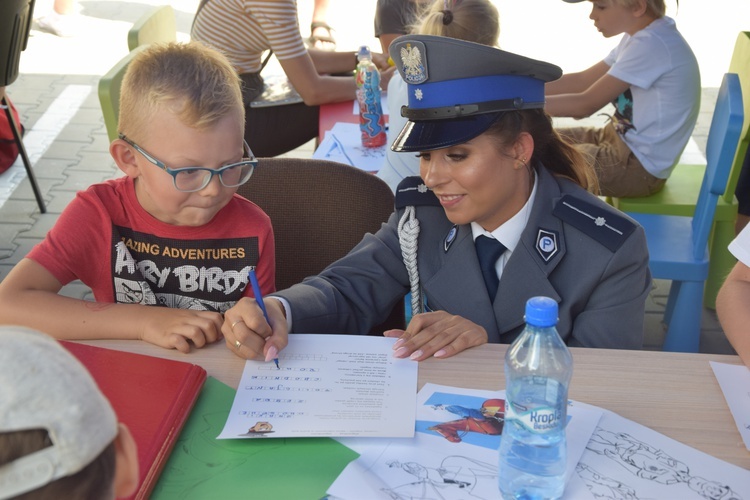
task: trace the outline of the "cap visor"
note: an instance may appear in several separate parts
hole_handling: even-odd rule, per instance
[[[426,121],[408,121],[391,146],[391,150],[395,152],[412,152],[425,151],[449,147],[466,142],[483,133],[491,126],[499,115],[499,113],[488,113],[479,115],[453,119]]]

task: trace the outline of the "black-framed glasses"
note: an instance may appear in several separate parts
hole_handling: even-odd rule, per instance
[[[132,147],[151,163],[160,168],[172,176],[175,188],[182,192],[196,192],[205,188],[211,181],[214,175],[218,175],[221,183],[226,187],[237,187],[247,182],[252,175],[258,162],[249,147],[247,142],[243,140],[244,157],[241,161],[223,166],[217,169],[213,169],[205,167],[189,167],[174,169],[167,167],[165,163],[157,159],[124,135],[120,133],[118,137]]]

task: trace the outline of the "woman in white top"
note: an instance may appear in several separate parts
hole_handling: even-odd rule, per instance
[[[497,47],[499,32],[499,18],[497,8],[488,0],[435,0],[412,28],[411,33],[450,37]],[[416,155],[402,154],[387,150],[384,163],[377,175],[388,183],[394,193],[400,181],[406,177],[419,175],[419,159]],[[390,112],[389,121],[388,144],[392,143],[407,121],[400,113],[401,107],[407,104],[407,89],[405,83],[399,74],[395,74],[387,87],[388,105]]]
[[[222,51],[236,68],[244,83],[243,96],[246,106],[246,140],[255,154],[262,157],[278,155],[295,148],[318,135],[318,105],[355,99],[355,80],[351,75],[335,76],[330,75],[349,73],[355,69],[357,61],[355,52],[337,52],[306,48],[299,28],[296,0],[203,0],[197,11],[191,34],[192,39],[204,42]],[[263,53],[272,49],[289,81],[305,102],[297,104],[252,108],[248,104],[263,91],[263,80],[260,75]],[[388,69],[387,58],[381,54],[373,54],[373,60],[380,69]],[[382,81],[385,86],[393,71],[384,71]]]

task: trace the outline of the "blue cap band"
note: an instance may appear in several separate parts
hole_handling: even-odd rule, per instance
[[[421,84],[408,84],[408,107],[412,109],[424,109],[451,106],[461,103],[476,103],[521,98],[525,104],[544,103],[544,81],[532,77],[520,75],[492,75],[434,82],[427,81]]]

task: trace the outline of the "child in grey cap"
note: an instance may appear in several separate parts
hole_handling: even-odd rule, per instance
[[[0,331],[0,500],[11,498],[58,499],[104,499],[131,495],[138,484],[138,466],[135,442],[127,428],[117,421],[114,411],[84,366],[53,338],[39,332],[18,326],[1,326]]]

